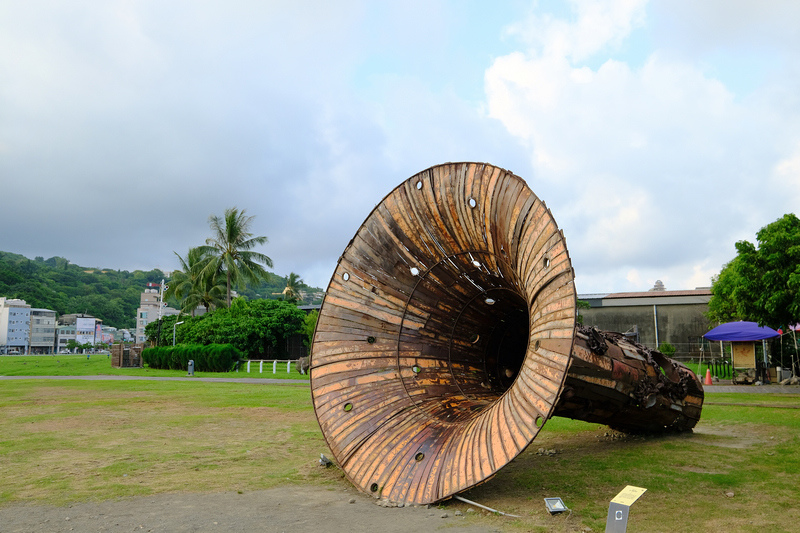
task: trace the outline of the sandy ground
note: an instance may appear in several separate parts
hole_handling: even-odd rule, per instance
[[[375,504],[374,500],[359,493],[354,489],[344,490],[294,486],[240,494],[235,492],[211,494],[167,494],[96,503],[73,504],[67,507],[16,505],[0,508],[0,533],[118,532],[146,532],[161,533],[184,532],[257,532],[280,533],[286,532],[343,533],[371,532],[390,533],[445,531],[449,533],[494,533],[502,530],[474,524],[469,515],[456,516],[453,510],[434,507],[383,508]]]

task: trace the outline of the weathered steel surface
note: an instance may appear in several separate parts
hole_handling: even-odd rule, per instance
[[[327,290],[315,333],[311,363],[311,389],[316,416],[333,455],[351,482],[367,494],[397,502],[422,504],[440,501],[486,480],[527,447],[558,406],[562,415],[598,421],[610,412],[609,422],[625,428],[627,418],[613,416],[616,412],[650,410],[639,418],[681,406],[681,416],[662,416],[655,425],[691,427],[699,416],[702,394],[694,417],[692,400],[675,392],[685,381],[664,383],[658,376],[640,386],[642,376],[659,370],[649,362],[664,356],[613,342],[606,355],[599,353],[608,338],[586,331],[575,334],[576,300],[573,272],[564,239],[550,212],[517,175],[487,164],[456,163],[435,166],[405,181],[385,197],[363,223],[341,257]],[[669,389],[669,403],[660,394]],[[658,393],[653,405],[651,387]]]
[[[591,328],[578,328],[567,378],[553,415],[606,424],[614,428],[627,431],[690,430],[699,421],[704,395],[702,384],[696,375],[686,367],[656,351],[632,342],[619,333],[601,332]]]

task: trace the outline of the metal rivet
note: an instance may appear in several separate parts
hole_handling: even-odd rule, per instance
[[[342,277],[344,281],[348,281],[350,278],[350,277],[349,273],[346,272],[342,274]]]

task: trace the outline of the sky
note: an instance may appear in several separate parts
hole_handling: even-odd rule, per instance
[[[404,180],[433,165],[454,161],[483,161],[515,172],[548,205],[567,240],[579,294],[649,290],[660,279],[669,291],[706,287],[734,255],[737,240],[755,241],[757,230],[800,207],[800,31],[800,3],[793,0],[667,0],[551,1],[407,0],[403,2],[224,0],[86,1],[0,0],[0,250],[35,257],[61,256],[82,267],[173,271],[182,255],[211,236],[207,218],[234,206],[253,216],[252,233],[270,238],[260,251],[272,258],[278,276],[296,272],[308,285],[326,288],[341,253],[375,205]]]

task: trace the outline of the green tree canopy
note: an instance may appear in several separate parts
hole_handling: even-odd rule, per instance
[[[267,276],[267,272],[264,267],[273,267],[273,262],[269,257],[259,252],[252,251],[257,246],[265,244],[269,241],[266,236],[255,236],[249,231],[254,217],[245,215],[245,210],[240,211],[236,208],[227,208],[222,218],[212,215],[208,220],[214,236],[206,240],[206,245],[199,247],[201,253],[212,257],[205,269],[204,275],[224,272],[226,277],[227,297],[227,306],[231,305],[231,288],[236,285],[242,285],[248,282],[256,284]]]
[[[211,309],[225,304],[225,280],[222,273],[205,268],[214,257],[204,252],[202,248],[197,247],[189,249],[185,259],[176,253],[182,268],[174,271],[169,285],[164,295],[165,300],[172,298],[178,299],[181,311],[194,316],[196,308],[202,304],[208,313]]]
[[[793,214],[788,214],[763,228],[756,234],[757,245],[743,240],[736,243],[737,256],[725,266],[713,282],[711,300],[709,304],[709,318],[722,322],[739,319],[753,321],[776,328],[796,324],[800,318],[800,220]]]
[[[177,342],[187,344],[231,344],[252,359],[271,357],[270,352],[277,354],[285,354],[287,337],[303,331],[305,313],[289,302],[278,300],[249,300],[239,297],[234,300],[230,308],[223,307],[209,313],[195,317],[183,317],[169,316],[161,319],[160,335],[157,321],[148,324],[145,329],[148,339],[160,345],[171,345],[174,327]],[[176,321],[184,322],[175,328]]]

